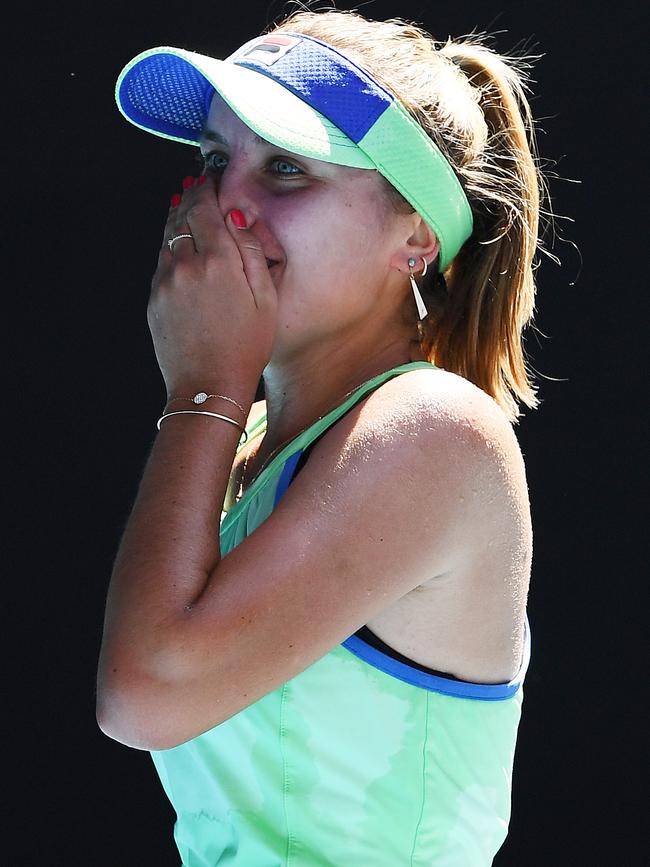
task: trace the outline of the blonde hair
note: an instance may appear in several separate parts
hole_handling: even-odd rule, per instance
[[[290,30],[308,35],[339,48],[398,98],[441,150],[454,169],[467,196],[474,218],[474,231],[444,272],[448,293],[441,286],[434,266],[422,282],[421,291],[430,315],[419,325],[420,345],[426,359],[473,382],[495,400],[513,424],[520,416],[518,401],[533,409],[540,405],[527,368],[522,339],[523,328],[533,319],[535,307],[534,255],[541,246],[538,236],[540,205],[546,191],[545,179],[538,166],[534,121],[525,93],[529,86],[523,58],[500,55],[484,43],[486,34],[474,34],[440,43],[419,26],[396,17],[385,21],[371,21],[355,12],[326,9],[319,11],[297,11],[266,31]],[[413,209],[391,186],[395,207]]]

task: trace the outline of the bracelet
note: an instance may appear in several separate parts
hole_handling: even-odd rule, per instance
[[[168,400],[166,405],[178,400],[186,401],[190,401],[196,404],[203,404],[207,399],[216,397],[224,399],[234,404],[241,409],[242,413],[246,414],[244,407],[236,401],[229,397],[217,394],[207,394],[204,392],[199,392],[190,398],[184,397],[177,397]]]
[[[176,411],[164,414],[157,420],[157,429],[160,430],[162,420],[167,417],[180,414],[199,414],[222,419],[227,421],[234,425],[243,432],[245,438],[243,442],[245,443],[248,438],[245,428],[241,427],[238,422],[223,415],[205,411],[191,411]]]

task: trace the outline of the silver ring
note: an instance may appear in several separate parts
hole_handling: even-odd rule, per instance
[[[167,241],[168,245],[170,251],[172,251],[174,242],[182,238],[189,238],[193,239],[193,235],[189,234],[180,234],[180,235],[173,237]]]
[[[421,275],[423,278],[426,274],[428,269],[428,265],[426,259],[423,257],[421,257],[424,264],[424,269]]]

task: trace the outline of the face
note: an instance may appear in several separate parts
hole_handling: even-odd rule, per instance
[[[336,335],[346,341],[371,319],[376,322],[384,310],[388,321],[400,319],[396,314],[398,288],[404,285],[405,275],[396,269],[396,254],[412,233],[417,216],[397,214],[390,203],[377,171],[344,167],[295,155],[259,138],[234,113],[218,95],[214,96],[201,145],[206,172],[215,179],[220,208],[224,216],[233,208],[241,209],[253,234],[259,239],[267,259],[274,260],[269,270],[278,293],[278,339],[289,350],[318,341],[326,343]]]

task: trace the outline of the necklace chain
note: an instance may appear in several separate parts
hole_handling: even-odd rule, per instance
[[[339,407],[346,399],[376,377],[373,376],[354,388],[343,396],[334,407],[324,413],[296,434],[283,442],[271,452],[255,475],[250,484],[249,487],[257,480],[271,459],[286,445],[295,439],[310,427],[315,424],[335,409]],[[243,486],[249,459],[251,452],[250,449],[245,460],[240,482],[240,488]]]

